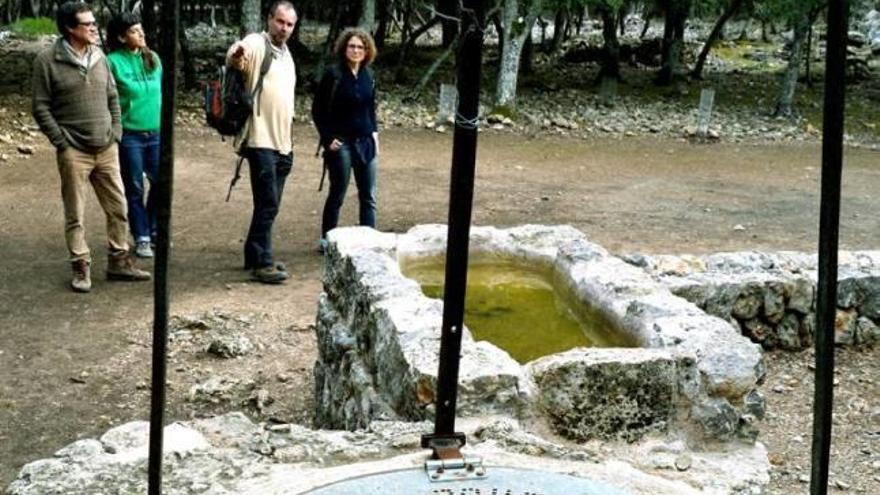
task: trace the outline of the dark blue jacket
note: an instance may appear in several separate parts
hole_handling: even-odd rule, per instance
[[[371,135],[378,130],[376,119],[376,93],[374,76],[369,68],[361,67],[356,76],[346,67],[335,64],[326,70],[320,82],[313,101],[312,112],[313,119],[320,135],[321,143],[325,148],[335,139],[351,143]]]

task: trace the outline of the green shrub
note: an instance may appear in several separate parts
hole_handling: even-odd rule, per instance
[[[57,30],[55,21],[47,17],[41,17],[37,18],[23,18],[8,27],[10,31],[18,35],[28,37],[37,37],[50,34],[56,34]]]

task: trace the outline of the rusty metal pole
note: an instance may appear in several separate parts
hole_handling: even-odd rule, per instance
[[[462,38],[457,55],[457,82],[459,101],[455,119],[449,207],[443,318],[438,373],[435,424],[434,434],[422,436],[422,445],[427,449],[433,440],[454,440],[462,446],[465,442],[464,435],[455,432],[458,378],[467,275],[469,240],[472,213],[478,122],[484,18],[484,0],[465,0],[462,9]]]
[[[829,470],[829,456],[832,433],[835,319],[836,315],[838,261],[839,220],[843,150],[846,52],[848,6],[848,0],[832,0],[828,2],[827,23],[827,40],[823,131],[818,284],[817,289],[817,319],[815,341],[815,380],[811,480],[810,495],[823,495],[827,493]]]
[[[160,166],[157,181],[157,224],[156,255],[154,263],[154,309],[152,367],[152,383],[148,472],[148,495],[162,495],[162,464],[167,352],[167,328],[169,308],[168,271],[169,248],[171,232],[170,228],[173,185],[174,151],[174,120],[176,109],[177,60],[176,53],[179,32],[179,0],[162,1],[160,57],[163,63]]]

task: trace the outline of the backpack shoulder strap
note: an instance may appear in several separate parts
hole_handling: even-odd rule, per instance
[[[269,39],[264,36],[265,46],[265,53],[260,67],[260,71],[255,89],[253,93],[254,99],[254,104],[257,110],[257,114],[259,115],[259,98],[262,92],[263,83],[265,75],[267,74],[271,67],[274,57],[273,49],[269,40]]]
[[[335,63],[327,67],[325,74],[329,74],[332,79],[329,93],[326,93],[327,99],[323,100],[324,93],[319,89],[313,101],[313,118],[319,127],[326,117],[332,110],[334,101],[342,75],[341,69]],[[319,139],[315,153],[315,157],[319,157],[322,146],[320,138]],[[323,175],[319,190],[320,191],[323,185]],[[321,85],[323,87],[323,80]]]
[[[327,103],[328,112],[331,109],[342,77],[342,71],[336,63],[329,68],[329,70],[333,78],[333,82]]]
[[[256,90],[254,91],[260,91],[262,88],[263,79],[270,69],[274,58],[273,49],[271,43],[268,39],[264,37],[265,45],[265,55],[262,61],[258,80]]]
[[[365,69],[370,79],[371,83],[371,88],[374,93],[375,93],[376,87],[376,83],[375,74],[371,67],[366,65]]]

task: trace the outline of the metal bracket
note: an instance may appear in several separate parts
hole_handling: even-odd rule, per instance
[[[454,459],[446,460],[442,459],[434,460],[427,460],[425,463],[426,474],[431,482],[460,481],[482,479],[486,478],[487,474],[480,457],[466,455],[458,459]]]
[[[425,462],[425,470],[430,482],[459,481],[481,479],[487,478],[487,474],[480,457],[467,455],[463,455],[460,450],[465,441],[463,434],[458,433],[448,436],[436,436],[426,435],[423,439],[423,445],[433,450],[432,458]]]

